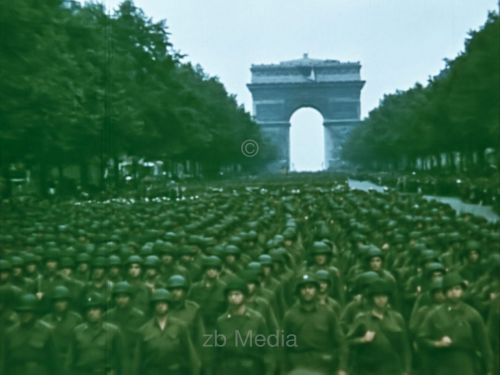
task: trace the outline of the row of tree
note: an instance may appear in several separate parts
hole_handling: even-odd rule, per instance
[[[410,89],[385,96],[378,107],[369,113],[368,117],[352,133],[343,150],[343,156],[348,160],[366,168],[390,169],[445,168],[458,171],[485,170],[488,164],[488,155],[494,152],[498,155],[500,142],[499,121],[500,60],[499,13],[491,12],[481,30],[470,32],[465,42],[465,50],[453,60],[446,60],[446,67],[425,86],[419,83]]]
[[[184,62],[184,57],[171,45],[165,21],[154,22],[130,1],[126,0],[111,15],[102,4],[89,3],[85,5],[69,0],[17,0],[0,2],[0,119],[0,163],[4,180],[9,181],[9,170],[13,163],[24,163],[38,175],[42,192],[46,191],[48,170],[56,167],[62,170],[65,165],[77,165],[80,169],[81,184],[85,186],[88,180],[89,165],[100,165],[100,185],[104,187],[104,172],[111,159],[116,170],[119,160],[125,156],[170,162],[189,160],[200,164],[206,174],[215,173],[222,165],[239,164],[252,169],[266,158],[266,148],[262,144],[258,126],[216,78],[208,76],[200,67]],[[260,154],[253,158],[246,158],[239,147],[245,139],[253,139],[260,143]]]

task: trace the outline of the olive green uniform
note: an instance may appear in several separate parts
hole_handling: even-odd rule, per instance
[[[54,375],[61,374],[60,363],[54,338],[53,329],[50,325],[40,320],[35,320],[30,324],[26,325],[16,324],[10,328],[2,339],[3,343],[0,361],[0,375]]]

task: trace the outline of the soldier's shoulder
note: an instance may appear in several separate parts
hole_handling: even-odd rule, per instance
[[[6,330],[6,336],[9,336],[16,333],[19,329],[20,327],[20,323],[18,322],[16,322]]]
[[[82,316],[78,313],[74,311],[69,311],[68,315],[72,320],[80,322],[84,320],[83,319]]]
[[[181,319],[174,317],[172,317],[172,316],[168,318],[171,325],[174,325],[182,329],[188,329],[188,326],[186,322]]]
[[[111,332],[113,333],[120,332],[120,328],[116,325],[112,323],[108,322],[103,322],[103,324],[102,326],[105,331]]]
[[[247,307],[246,313],[249,318],[254,319],[259,319],[264,320],[264,318],[262,314],[258,311],[254,309]]]
[[[48,322],[41,319],[38,319],[35,323],[35,328],[44,331],[50,331],[54,329],[54,326]]]
[[[131,313],[133,317],[141,317],[141,318],[145,316],[145,313],[140,309],[136,307],[134,307],[131,309]]]
[[[77,332],[77,333],[86,331],[88,328],[88,323],[84,322],[78,325],[74,328],[74,331]]]
[[[196,310],[200,308],[200,305],[194,301],[190,300],[186,300],[185,303],[187,308],[194,310]]]

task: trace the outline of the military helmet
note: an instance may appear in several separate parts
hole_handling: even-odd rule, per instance
[[[108,256],[108,265],[111,267],[121,267],[122,263],[121,258],[117,255],[113,255],[115,254]]]
[[[168,291],[168,290],[163,288],[159,288],[154,291],[149,301],[153,304],[157,302],[167,302],[167,303],[171,302],[171,295]]]
[[[105,299],[102,295],[102,294],[95,292],[90,292],[85,298],[84,304],[83,304],[85,309],[88,309],[94,307],[99,307],[103,309],[106,307],[106,303]]]
[[[377,257],[383,259],[384,254],[383,253],[379,248],[374,245],[370,245],[366,253],[366,260],[369,261],[374,258]]]
[[[432,293],[439,290],[443,290],[443,278],[441,277],[433,279],[429,286],[429,291]]]
[[[137,264],[142,265],[143,263],[143,258],[137,255],[132,255],[128,257],[126,261],[126,265]]]
[[[15,310],[19,312],[31,312],[35,311],[38,307],[38,301],[35,295],[31,293],[26,293],[20,296],[17,304]]]
[[[59,249],[57,248],[50,248],[46,250],[43,255],[44,261],[58,261],[61,257],[61,253]]]
[[[249,262],[247,266],[247,269],[251,270],[255,272],[260,273],[262,269],[262,266],[260,262],[251,261],[253,262]]]
[[[272,257],[268,254],[261,254],[258,258],[258,260],[262,267],[263,266],[271,266],[273,265],[273,261]]]
[[[241,278],[248,284],[252,283],[257,284],[261,283],[260,282],[260,273],[257,271],[249,269],[245,269],[241,274]]]
[[[64,257],[61,259],[60,266],[62,268],[74,268],[75,266],[75,262],[73,258],[71,257]]]
[[[446,291],[458,285],[460,285],[464,290],[467,286],[464,280],[460,274],[456,272],[452,272],[447,274],[443,277],[443,289]]]
[[[9,261],[2,259],[0,259],[0,271],[9,271],[13,268],[12,267]]]
[[[368,271],[360,274],[355,278],[354,284],[354,288],[356,293],[361,293],[366,290],[367,287],[372,283],[380,278],[380,277],[376,272],[372,271]]]
[[[424,270],[426,276],[429,277],[435,272],[441,272],[444,274],[446,271],[444,265],[438,262],[430,262],[432,263],[427,263]]]
[[[326,271],[328,270],[320,269],[315,272],[315,275],[318,281],[331,283],[332,282],[332,278],[330,272]]]
[[[388,282],[385,280],[379,277],[378,279],[374,281],[368,286],[367,293],[368,296],[381,295],[390,295],[391,293],[391,288]]]
[[[76,256],[76,263],[89,263],[91,260],[90,254],[83,252],[85,253],[81,253]]]
[[[213,255],[205,257],[202,261],[202,267],[205,269],[212,268],[221,269],[222,267],[222,263],[219,257],[218,257],[214,255]]]
[[[332,253],[332,251],[326,243],[322,241],[315,241],[312,246],[311,253],[314,255],[331,255]]]
[[[151,268],[158,268],[160,265],[160,260],[157,256],[153,255],[148,255],[150,256],[147,256],[144,262],[144,267]]]
[[[241,251],[240,251],[239,247],[233,244],[228,244],[230,245],[225,246],[224,250],[224,254],[227,255],[240,255]]]
[[[238,278],[234,278],[228,282],[224,290],[226,296],[232,291],[239,291],[245,295],[247,295],[248,291],[246,283],[242,280]]]
[[[71,294],[69,290],[66,286],[62,285],[58,285],[52,290],[51,297],[52,301],[61,300],[67,300],[71,299]]]
[[[18,256],[12,256],[10,260],[10,265],[11,263],[12,268],[21,268],[24,266],[24,262],[25,263],[23,258]]]
[[[113,286],[112,293],[115,296],[119,294],[123,294],[132,295],[133,293],[133,291],[131,285],[126,281],[122,281],[118,282]]]
[[[177,288],[188,289],[189,285],[188,286],[188,282],[184,276],[177,274],[176,275],[172,275],[167,281],[166,285],[167,289],[172,289]]]
[[[99,256],[95,258],[94,258],[92,262],[92,267],[95,268],[105,268],[107,267],[107,263],[106,258],[102,257],[103,256]]]
[[[319,286],[319,283],[315,275],[310,273],[306,273],[301,275],[298,279],[296,283],[296,291],[297,291],[302,287],[306,285],[310,284],[314,285],[318,290]]]

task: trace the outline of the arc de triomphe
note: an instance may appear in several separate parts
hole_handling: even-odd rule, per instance
[[[251,83],[247,85],[253,97],[253,111],[254,119],[261,125],[263,133],[277,148],[279,157],[277,163],[270,168],[277,170],[290,167],[290,148],[289,144],[290,118],[296,110],[305,107],[311,107],[319,111],[324,118],[325,160],[326,169],[341,165],[340,155],[342,144],[351,130],[360,121],[360,94],[365,82],[360,79],[360,72],[361,66],[359,62],[340,62],[336,60],[325,60],[311,59],[305,53],[301,59],[282,62],[278,64],[252,65],[251,70]]]

